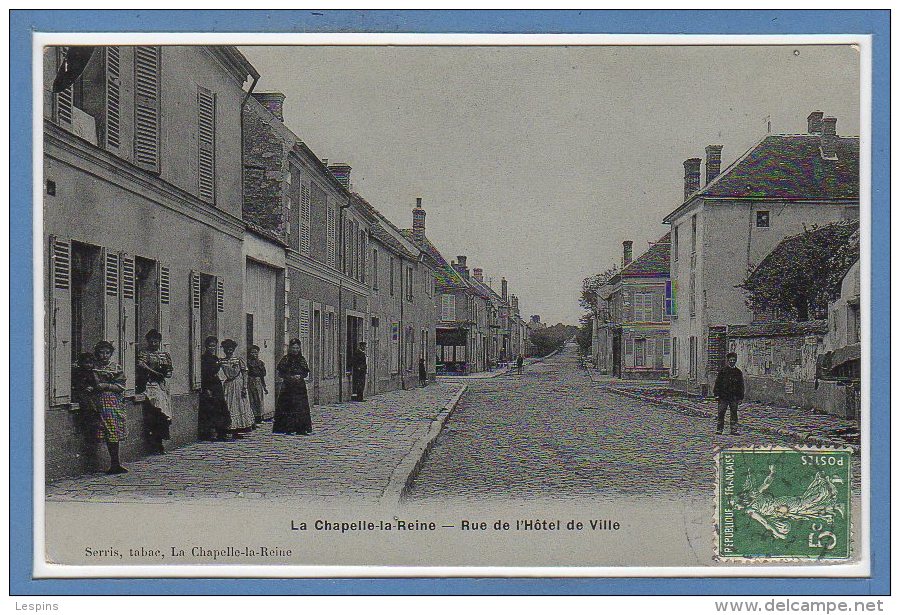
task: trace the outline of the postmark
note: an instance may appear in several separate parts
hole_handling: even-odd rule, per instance
[[[721,450],[716,457],[716,525],[715,556],[718,561],[748,562],[787,561],[845,561],[851,557],[851,451],[842,449],[831,449],[767,447],[763,448],[729,448]]]

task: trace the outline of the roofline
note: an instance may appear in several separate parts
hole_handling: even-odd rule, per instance
[[[851,201],[855,199],[843,199],[821,198],[813,199],[807,198],[765,197],[711,196],[704,194],[729,174],[736,166],[742,162],[766,140],[770,137],[816,137],[820,135],[800,134],[766,134],[727,167],[718,174],[714,179],[691,194],[680,206],[664,217],[663,224],[671,224],[672,219],[682,212],[698,197],[706,199],[721,200],[733,200],[764,201],[769,200],[798,202],[806,200],[807,201],[820,202],[824,200],[837,202],[846,201]],[[839,135],[839,139],[859,140],[859,137]]]
[[[243,83],[248,76],[254,80],[258,80],[261,75],[256,69],[239,50],[236,46],[230,45],[208,45],[207,47],[217,58],[221,60],[227,69],[237,78]]]

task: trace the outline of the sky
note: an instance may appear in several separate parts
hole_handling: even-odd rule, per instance
[[[765,136],[770,121],[772,133],[804,133],[808,114],[815,109],[836,117],[839,135],[859,135],[859,54],[852,46],[494,46],[490,47],[430,46],[289,46],[240,48],[262,75],[255,91],[285,93],[284,122],[322,159],[350,164],[352,187],[400,228],[409,228],[416,197],[423,198],[428,236],[449,261],[465,254],[469,268],[480,267],[498,290],[503,276],[519,299],[523,319],[537,313],[545,323],[576,323],[582,312],[578,302],[583,278],[621,263],[623,240],[633,240],[635,258],[669,230],[661,219],[683,202],[683,160],[703,156],[707,144],[723,144],[723,169]]]

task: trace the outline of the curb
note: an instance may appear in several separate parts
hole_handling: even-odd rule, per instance
[[[854,455],[859,455],[861,446],[841,441],[822,437],[806,433],[800,433],[786,429],[761,425],[749,425],[745,423],[741,427],[748,430],[786,438],[802,444],[811,444],[828,447],[838,447],[850,449]],[[637,394],[610,387],[607,387],[609,391],[621,396],[651,403],[671,409],[683,415],[706,418],[715,419],[714,414],[683,404],[675,402],[663,402]]]
[[[418,474],[426,458],[432,449],[437,438],[468,386],[463,383],[458,392],[444,405],[439,413],[432,421],[428,430],[411,448],[394,470],[387,485],[382,493],[381,500],[391,500],[399,503],[405,498],[411,486]]]

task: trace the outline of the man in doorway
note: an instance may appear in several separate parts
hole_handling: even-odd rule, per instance
[[[352,376],[352,401],[364,401],[364,394],[367,368],[366,347],[366,342],[360,342],[351,362]]]
[[[737,359],[736,353],[730,351],[726,356],[726,366],[719,371],[714,386],[714,395],[718,400],[717,434],[723,433],[726,410],[730,410],[730,435],[738,435],[738,405],[743,400],[745,391],[743,375],[740,369],[736,367]]]
[[[419,387],[425,387],[427,384],[427,370],[424,357],[420,357],[419,362],[418,370],[419,382]]]

